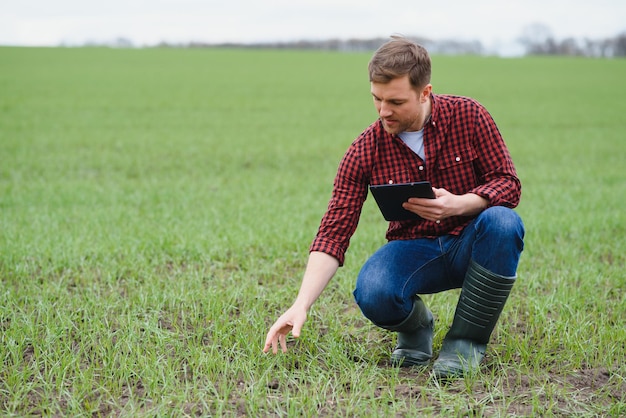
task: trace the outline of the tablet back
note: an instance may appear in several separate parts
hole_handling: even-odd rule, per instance
[[[402,204],[412,197],[435,198],[430,182],[424,181],[411,183],[374,185],[370,186],[370,190],[382,213],[384,218],[388,221],[396,221],[422,219],[418,215],[403,208]]]

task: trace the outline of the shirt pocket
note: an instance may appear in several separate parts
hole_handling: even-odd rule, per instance
[[[474,168],[474,163],[477,158],[477,154],[473,148],[469,147],[448,152],[442,155],[438,162],[438,171],[437,175],[440,186],[455,194],[463,194],[477,186],[478,178],[477,174]]]

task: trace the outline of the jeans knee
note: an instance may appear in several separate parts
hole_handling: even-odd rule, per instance
[[[479,215],[479,222],[484,225],[485,229],[501,237],[505,237],[507,236],[521,240],[524,238],[525,231],[523,223],[519,215],[513,210],[509,208],[501,206],[495,206],[487,209]]]
[[[357,287],[354,292],[354,297],[356,302],[364,316],[374,323],[385,323],[384,310],[383,306],[389,306],[390,297],[384,292],[379,292],[373,289],[366,289]]]
[[[367,281],[360,275],[357,281],[357,285],[353,293],[356,302],[364,316],[375,324],[382,325],[394,324],[400,319],[407,315],[404,311],[401,302],[398,297],[388,285],[386,286],[378,280]]]
[[[524,247],[524,225],[518,214],[510,208],[502,207],[491,207],[481,213],[475,226],[477,235],[472,254],[473,259],[480,265],[495,273],[510,277],[515,276],[518,262]]]

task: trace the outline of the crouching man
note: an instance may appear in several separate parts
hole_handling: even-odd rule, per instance
[[[277,319],[267,334],[264,351],[286,351],[286,337],[289,332],[298,337],[311,307],[344,261],[344,256],[356,227],[370,185],[430,181],[436,199],[410,198],[402,207],[420,216],[415,220],[390,222],[386,237],[388,242],[368,259],[357,277],[354,297],[364,316],[377,326],[397,333],[397,344],[391,355],[392,364],[400,366],[427,366],[433,358],[433,315],[419,296],[459,288],[461,292],[452,323],[433,367],[434,373],[440,378],[460,377],[479,368],[492,332],[515,281],[518,263],[523,247],[524,228],[521,219],[512,209],[517,206],[521,193],[521,186],[508,150],[492,117],[483,106],[471,98],[433,93],[430,81],[432,61],[424,48],[402,37],[394,37],[376,51],[368,65],[372,98],[379,116],[348,148],[338,168],[331,199],[313,243],[299,292],[292,306]]]

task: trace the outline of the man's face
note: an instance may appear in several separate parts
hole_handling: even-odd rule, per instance
[[[408,75],[394,79],[387,83],[383,83],[371,82],[371,91],[376,109],[386,131],[392,134],[397,134],[406,131],[416,131],[422,128],[428,109],[427,102],[428,102],[431,89],[429,84],[419,93],[411,86]]]

